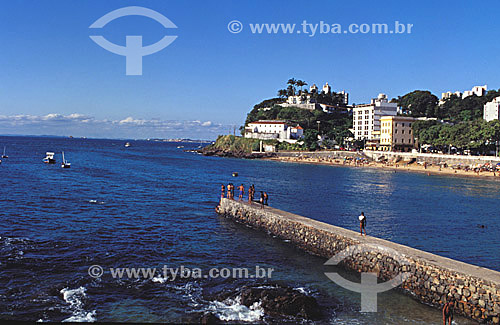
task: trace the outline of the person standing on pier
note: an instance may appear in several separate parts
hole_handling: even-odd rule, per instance
[[[447,323],[450,325],[452,324],[453,316],[453,307],[454,303],[453,302],[453,298],[450,298],[448,302],[444,305],[443,310],[443,325],[447,325]]]
[[[268,203],[268,196],[267,192],[265,192],[263,193],[264,197],[264,205],[266,205],[267,207]]]
[[[264,209],[264,195],[262,191],[260,193],[260,201],[259,201],[261,205],[261,209]]]
[[[253,184],[249,187],[248,196],[248,202],[251,203],[252,203],[254,197],[255,189]]]
[[[221,198],[222,200],[225,196],[225,187],[223,184],[221,187]]]
[[[364,212],[361,212],[361,214],[358,218],[360,222],[360,234],[362,237],[363,233],[363,229],[366,237],[366,215],[365,217]]]
[[[238,188],[239,190],[239,201],[243,201],[244,189],[244,187],[242,183]]]

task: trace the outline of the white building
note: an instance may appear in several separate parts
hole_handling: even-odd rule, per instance
[[[379,94],[377,98],[372,99],[370,104],[366,104],[356,105],[353,109],[353,132],[355,140],[361,140],[363,139],[370,140],[374,138],[373,132],[377,130],[376,134],[379,134],[380,130],[380,118],[383,116],[397,116],[397,103],[389,103],[386,94]]]
[[[495,98],[490,102],[486,103],[484,106],[483,116],[484,120],[489,121],[495,120],[496,119],[500,119],[500,114],[499,116],[500,108],[500,96]]]
[[[483,85],[485,86],[474,86],[471,90],[467,90],[463,92],[457,91],[453,93],[451,91],[445,92],[442,93],[442,96],[439,102],[439,105],[442,105],[447,99],[451,98],[452,94],[463,99],[470,96],[475,95],[479,97],[486,95],[487,89],[487,85]]]
[[[299,125],[293,126],[289,126],[287,122],[283,121],[273,120],[260,120],[255,122],[249,123],[247,127],[245,127],[245,138],[252,138],[264,140],[268,140],[275,139],[281,142],[286,141],[284,142],[294,143],[303,137],[303,128]]]
[[[318,88],[314,83],[310,88],[310,92],[292,96],[288,96],[287,101],[278,105],[285,107],[296,107],[309,110],[322,109],[325,113],[329,113],[338,112],[347,113],[348,111],[346,108],[324,104],[320,104],[316,102],[314,98],[312,98],[312,94],[318,92]],[[349,94],[345,90],[341,90],[343,91],[337,93],[340,97],[342,101],[341,105],[347,106],[349,99]],[[331,88],[327,81],[322,90],[323,93],[327,94],[331,93]]]
[[[326,83],[323,87],[322,89],[323,93],[327,94],[331,93],[331,88],[328,83],[327,81]]]

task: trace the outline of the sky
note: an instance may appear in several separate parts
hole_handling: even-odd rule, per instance
[[[438,96],[445,91],[467,90],[476,85],[488,85],[488,89],[500,89],[499,23],[496,16],[500,9],[500,2],[495,0],[478,2],[466,1],[260,1],[237,0],[233,1],[107,0],[59,1],[10,0],[2,2],[0,16],[0,134],[27,134],[121,138],[178,138],[215,139],[218,134],[228,133],[243,124],[246,115],[256,103],[275,96],[278,89],[285,88],[287,80],[292,77],[320,86],[327,82],[337,91],[346,90],[350,95],[350,103],[365,103],[380,93],[386,93],[391,98],[416,90],[429,90]],[[142,75],[125,75],[126,57],[105,50],[89,38],[93,35],[101,35],[110,42],[123,46],[127,36],[142,36],[144,46],[158,42],[164,36],[178,36],[172,43],[162,50],[142,58]],[[324,33],[302,30],[304,20],[309,24],[340,24],[345,31],[352,24],[386,23],[391,30],[396,22],[413,25],[410,33],[395,34],[349,33]],[[114,10],[130,6],[139,6],[153,10],[168,18],[178,28],[166,28],[156,20],[138,15],[118,18],[99,29],[89,28],[97,19]],[[250,24],[297,24],[293,33],[253,33]],[[241,21],[241,32],[232,34],[228,25],[233,20]]]

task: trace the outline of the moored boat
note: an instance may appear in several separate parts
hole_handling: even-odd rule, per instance
[[[44,163],[50,164],[54,164],[56,161],[54,157],[54,152],[46,152],[46,156],[43,160]]]
[[[71,167],[71,163],[65,160],[64,152],[62,152],[62,162],[61,167],[64,168],[69,168]]]

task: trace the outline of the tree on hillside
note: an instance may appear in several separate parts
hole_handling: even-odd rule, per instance
[[[301,88],[300,91],[301,94],[303,91],[303,86],[307,85],[307,83],[305,81],[301,80],[297,80],[296,83],[297,86]]]
[[[416,116],[435,117],[436,109],[438,102],[438,98],[434,95],[428,91],[417,90],[400,97],[398,97],[397,101],[398,105],[402,107],[405,110],[411,111],[411,116]]]
[[[438,107],[436,117],[441,118],[454,120],[459,121],[470,121],[482,118],[484,104],[487,102],[487,98],[484,96],[479,97],[475,95],[469,96],[463,99],[455,95],[454,95],[447,99],[442,105]]]
[[[286,97],[288,92],[287,91],[286,89],[282,89],[278,90],[278,94],[277,92],[278,97],[283,98],[285,98]]]
[[[311,129],[304,131],[304,144],[308,149],[313,151],[318,149],[319,148],[318,141],[318,135],[317,131]]]
[[[287,83],[289,85],[287,89],[288,91],[289,96],[294,96],[296,93],[296,89],[295,87],[297,82],[294,78],[290,78]]]

